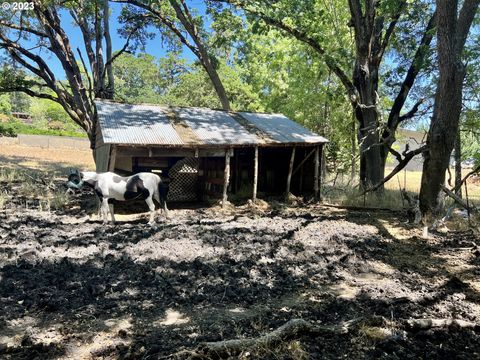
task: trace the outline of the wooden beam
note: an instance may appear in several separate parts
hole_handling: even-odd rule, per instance
[[[317,145],[315,148],[314,167],[314,195],[316,200],[319,200],[319,148]]]
[[[223,209],[226,205],[227,199],[227,191],[229,183],[230,173],[230,149],[227,149],[225,153],[225,159],[224,180],[223,192],[222,201],[222,205]]]
[[[288,199],[288,196],[290,192],[291,178],[292,178],[293,168],[295,157],[295,152],[296,148],[295,145],[292,149],[291,157],[289,166],[289,170],[287,178],[287,182],[285,195],[285,199]]]
[[[254,160],[254,170],[253,189],[253,194],[252,199],[254,203],[256,200],[257,194],[258,174],[258,146],[255,147]]]
[[[311,150],[308,154],[301,162],[293,171],[292,176],[295,175],[302,166],[315,151],[315,149]]]
[[[115,168],[116,157],[117,149],[115,145],[112,145],[111,152],[110,151],[110,156],[108,168],[108,171],[113,172]]]

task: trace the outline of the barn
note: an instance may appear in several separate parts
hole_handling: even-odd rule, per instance
[[[95,146],[95,156],[97,172],[112,171],[125,175],[142,171],[154,171],[170,178],[169,201],[200,201],[215,198],[254,198],[264,196],[288,194],[320,196],[320,165],[322,149],[327,140],[280,114],[241,112],[230,112],[205,108],[169,107],[154,105],[134,105],[97,100],[98,121]]]

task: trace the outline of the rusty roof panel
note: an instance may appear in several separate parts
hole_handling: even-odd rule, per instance
[[[304,127],[281,114],[252,113],[250,112],[239,112],[240,115],[259,129],[264,132],[272,139],[280,143],[328,143],[327,139],[310,131]]]
[[[259,143],[259,139],[255,135],[250,133],[246,128],[241,125],[227,112],[219,110],[214,110],[206,108],[175,108],[174,110],[177,116],[182,120],[190,127],[197,137],[207,144],[223,144],[227,145],[244,144],[255,144]]]

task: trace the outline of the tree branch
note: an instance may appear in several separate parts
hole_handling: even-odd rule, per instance
[[[456,40],[456,51],[460,53],[462,50],[467,38],[472,23],[477,12],[478,8],[480,4],[480,0],[465,0],[458,16]],[[460,54],[457,55],[460,56]]]
[[[40,57],[23,48],[17,43],[12,41],[0,33],[0,38],[3,42],[0,46],[4,48],[24,66],[35,74],[43,79],[49,86],[54,87],[55,81],[55,77],[53,73],[43,59]],[[19,53],[23,55],[33,61],[38,65],[38,69],[29,63],[19,55]]]
[[[434,34],[432,30],[435,28],[437,19],[436,12],[434,12],[431,17],[428,23],[418,47],[395,100],[390,111],[386,128],[382,136],[386,142],[391,145],[394,141],[394,134],[400,122],[400,113],[406,101],[412,87],[418,74],[422,68],[426,50],[429,46],[433,38]]]
[[[44,33],[40,31],[27,27],[14,24],[1,20],[0,21],[0,26],[3,26],[12,29],[16,30],[23,31],[36,35],[43,38],[47,38],[47,35]]]
[[[379,52],[377,56],[377,61],[380,62],[389,43],[399,19],[406,7],[407,3],[408,2],[404,0],[397,6],[399,6],[398,11],[394,14],[382,40]]]
[[[30,88],[23,86],[14,85],[14,86],[9,87],[0,89],[3,92],[9,93],[10,92],[22,92],[32,97],[47,99],[53,101],[57,103],[61,103],[59,99],[51,94],[41,93],[35,91]],[[41,83],[37,85],[41,86]]]
[[[421,99],[417,101],[410,111],[401,116],[400,116],[398,121],[401,122],[409,119],[413,117],[417,112],[420,105],[424,103],[425,99],[423,98],[421,98]]]
[[[122,3],[134,5],[150,12],[169,28],[180,40],[183,44],[193,52],[196,56],[200,58],[200,55],[197,48],[188,41],[188,40],[176,26],[173,22],[168,19],[162,14],[151,6],[136,0],[109,0],[112,2],[118,3]]]
[[[77,46],[77,51],[79,55],[84,71],[87,78],[89,87],[88,90],[89,94],[89,98],[93,101],[94,100],[93,91],[93,85],[88,71],[84,60],[80,50]]]
[[[129,45],[131,38],[134,34],[140,27],[140,25],[134,28],[128,36],[126,41],[123,47],[117,52],[113,55],[111,59],[107,59],[107,61],[105,64],[105,69],[109,66],[110,65],[122,54],[126,51]],[[104,76],[105,74],[105,70],[104,70],[103,74],[101,75]]]
[[[404,154],[405,156],[404,157],[397,165],[392,171],[389,175],[388,175],[381,181],[375,185],[363,191],[361,195],[363,195],[369,192],[375,191],[388,181],[405,167],[410,161],[413,157],[427,150],[427,145],[425,145],[421,147]],[[398,152],[397,153],[399,156]]]
[[[464,178],[462,178],[459,184],[458,184],[453,188],[450,190],[454,193],[456,193],[457,190],[460,189],[464,182],[471,176],[479,172],[480,172],[480,165],[479,165],[476,167],[464,176]]]
[[[346,89],[350,97],[351,102],[356,105],[359,99],[357,91],[353,84],[344,71],[340,68],[335,60],[330,56],[326,52],[320,44],[314,39],[301,30],[291,27],[283,22],[283,21],[272,18],[262,13],[249,10],[246,10],[258,16],[268,24],[276,27],[286,32],[297,39],[309,45],[324,58],[327,66],[339,79]]]

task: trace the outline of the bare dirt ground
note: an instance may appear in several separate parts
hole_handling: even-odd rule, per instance
[[[106,226],[88,216],[93,210],[92,194],[85,191],[72,197],[65,209],[47,212],[35,208],[25,209],[25,200],[16,190],[21,184],[3,181],[0,188],[8,197],[0,218],[0,359],[215,359],[215,354],[202,355],[201,344],[214,341],[255,338],[270,333],[292,319],[303,319],[315,325],[339,325],[351,322],[355,324],[343,335],[301,335],[287,337],[274,346],[261,346],[232,355],[229,359],[469,359],[480,358],[480,238],[469,229],[435,233],[428,239],[421,238],[421,230],[405,224],[406,216],[402,213],[345,210],[312,204],[286,207],[275,202],[254,208],[246,205],[222,211],[219,207],[171,210],[171,220],[160,220],[156,228],[148,227],[146,216]],[[450,326],[427,323],[423,328],[408,326],[408,319],[463,320]]]
[[[480,358],[480,333],[477,325],[480,321],[480,257],[474,245],[480,240],[470,231],[436,234],[430,239],[420,239],[418,230],[407,228],[401,213],[344,211],[312,205],[303,208],[269,207],[253,210],[247,206],[222,213],[219,208],[172,210],[172,219],[158,224],[157,228],[147,227],[145,218],[106,226],[90,219],[80,207],[88,204],[88,193],[72,199],[71,210],[50,213],[22,209],[12,200],[0,215],[0,334],[0,358],[12,359],[162,358],[183,350],[193,350],[202,342],[255,337],[273,330],[293,318],[301,318],[316,324],[333,325],[359,318],[359,324],[346,335],[324,336],[300,336],[275,347],[251,350],[231,357],[257,359],[382,358],[388,359],[419,358]],[[471,328],[449,327],[415,330],[406,327],[404,320],[411,318],[460,319],[475,325]],[[192,353],[184,353],[178,358],[188,358]]]

